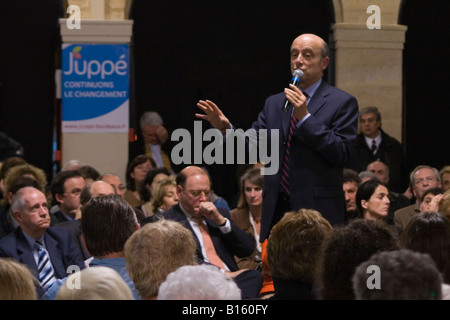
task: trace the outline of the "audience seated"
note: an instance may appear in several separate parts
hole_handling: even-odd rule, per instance
[[[441,187],[441,183],[439,171],[435,168],[431,167],[427,165],[420,165],[413,169],[410,175],[410,183],[412,192],[415,199],[415,203],[411,205],[398,210],[394,212],[394,224],[400,233],[404,230],[406,226],[412,217],[420,212],[421,198],[422,200],[425,190],[430,188]]]
[[[146,224],[132,235],[127,241],[124,248],[126,267],[131,278],[142,299],[148,300],[152,299],[156,299],[160,285],[166,278],[167,275],[181,266],[197,264],[196,257],[196,244],[191,232],[177,222],[168,220],[161,219],[153,223]]]
[[[88,182],[83,188],[80,195],[80,202],[81,206],[85,205],[91,198],[97,197],[101,195],[115,194],[113,187],[109,184],[103,181],[96,181],[92,182]],[[71,231],[72,235],[78,246],[80,253],[84,260],[86,260],[92,256],[89,253],[86,249],[82,241],[81,221],[82,215],[81,216],[69,221],[62,222],[53,226],[60,228],[65,228]]]
[[[130,288],[118,272],[111,268],[101,266],[97,266],[84,269],[71,274],[57,292],[55,300],[134,300],[133,295]]]
[[[5,258],[0,258],[0,300],[37,300],[36,284],[37,280],[26,265],[19,262],[13,259]]]
[[[260,269],[264,278],[261,290],[259,295],[270,294],[274,292],[273,283],[269,269],[262,262],[262,251],[266,248],[267,242],[264,245],[259,242],[260,236],[260,231],[262,207],[263,177],[259,168],[251,168],[242,175],[240,183],[240,195],[237,203],[237,207],[230,212],[231,218],[236,225],[247,233],[252,236],[256,244],[254,252],[250,256],[241,258],[234,256],[239,269]]]
[[[85,263],[90,267],[105,266],[113,269],[118,272],[131,289],[133,296],[136,300],[140,299],[139,295],[135,288],[133,283],[129,276],[125,266],[124,249],[125,244],[128,239],[134,232],[140,228],[136,215],[132,207],[120,195],[111,194],[109,195],[103,195],[93,198],[82,207],[82,216],[81,220],[82,240],[87,250],[93,256]],[[68,279],[66,277],[63,281],[56,282],[49,290],[45,298],[53,301],[60,286]]]
[[[58,205],[59,210],[53,211],[51,213],[52,226],[62,222],[69,221],[80,217],[81,213],[80,193],[85,185],[85,180],[81,173],[76,170],[64,170],[55,175],[51,182],[51,191],[54,203]]]
[[[230,274],[236,282],[241,290],[243,299],[256,298],[261,288],[263,277],[259,271],[250,269],[239,270],[233,256],[244,257],[248,256],[255,250],[255,243],[251,236],[243,231],[231,220],[230,213],[225,209],[216,207],[209,199],[210,190],[210,183],[209,176],[198,166],[187,166],[176,177],[179,203],[164,213],[147,218],[146,222],[151,222],[160,217],[179,222],[193,233],[197,244],[197,258],[200,263],[214,264]]]
[[[25,187],[18,190],[12,199],[11,208],[13,214],[19,225],[16,230],[0,240],[0,257],[11,257],[22,263],[26,264],[30,269],[35,277],[39,280],[37,287],[38,297],[42,298],[45,293],[54,282],[65,277],[67,268],[73,265],[77,266],[81,269],[85,267],[84,262],[80,255],[72,236],[68,230],[50,227],[50,219],[47,200],[44,194],[39,190],[33,187]]]
[[[312,300],[316,299],[316,293],[314,289],[315,279],[315,272],[320,253],[320,248],[324,240],[332,230],[330,223],[316,210],[308,209],[301,209],[297,212],[293,211],[287,212],[279,222],[272,228],[268,242],[267,249],[267,253],[268,263],[271,271],[276,293],[268,299],[297,300]]]
[[[164,212],[168,210],[173,206],[177,204],[179,199],[178,200],[177,186],[174,175],[166,179],[161,181],[157,186],[153,193],[153,198],[152,203],[153,207],[153,211],[155,214]]]
[[[33,187],[39,190],[41,187],[35,178],[25,175],[27,176],[21,176],[14,180],[8,187],[6,196],[5,200],[8,202],[0,207],[0,239],[15,230],[19,225],[15,219],[11,210],[12,199],[15,193],[20,189],[24,187]]]
[[[389,190],[389,194],[388,194],[390,202],[389,210],[388,214],[384,219],[389,225],[394,225],[394,212],[400,209],[411,205],[411,200],[405,196],[401,193],[395,192],[389,189],[389,168],[386,164],[378,160],[371,163],[367,166],[367,170],[372,172],[376,175],[379,180],[387,186]]]
[[[143,204],[144,202],[139,193],[139,187],[141,183],[144,179],[147,173],[151,168],[155,168],[154,160],[145,155],[138,155],[128,164],[126,172],[126,184],[127,189],[124,194],[124,199],[134,208],[135,208]]]
[[[388,190],[386,185],[377,179],[371,179],[362,183],[358,188],[356,195],[356,202],[358,210],[361,218],[369,220],[375,220],[384,221],[384,219],[388,214],[390,202],[388,194]]]
[[[146,174],[144,179],[140,184],[138,190],[140,197],[143,202],[143,204],[138,207],[144,214],[146,217],[155,215],[153,208],[153,202],[152,204],[153,194],[157,186],[162,180],[167,179],[170,175],[169,171],[164,167],[160,167],[158,168],[153,168],[149,170]]]
[[[411,251],[406,249],[392,251],[378,252],[357,267],[352,280],[356,300],[440,300],[442,297],[442,280],[439,272],[434,262],[428,254]],[[370,282],[374,287],[368,286]]]
[[[357,217],[358,217],[358,210],[356,204],[356,199],[355,201],[356,193],[358,188],[361,183],[361,179],[356,171],[352,169],[344,168],[343,175],[343,188],[346,206],[346,220],[347,222]]]
[[[397,239],[392,230],[388,225],[379,221],[360,219],[355,219],[344,226],[334,227],[333,231],[329,237],[324,241],[321,252],[317,270],[317,286],[318,298],[322,300],[352,300],[355,298],[352,285],[352,277],[357,266],[368,259],[374,254],[381,251],[388,251],[398,249]]]
[[[159,288],[158,296],[158,300],[241,300],[241,294],[240,290],[234,281],[228,276],[215,267],[210,265],[202,264],[204,265],[195,265],[183,266],[174,271],[169,274]]]

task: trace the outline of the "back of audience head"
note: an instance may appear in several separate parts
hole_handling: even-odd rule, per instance
[[[353,300],[354,296],[351,279],[356,268],[359,264],[369,259],[372,254],[382,251],[398,250],[397,238],[391,228],[387,225],[378,221],[359,219],[351,220],[347,225],[334,228],[330,236],[325,240],[321,250],[321,255],[317,270],[317,282],[318,298],[325,300]]]
[[[129,238],[125,245],[125,258],[127,271],[142,299],[155,299],[158,293],[160,284],[164,281],[169,273],[184,265],[193,265],[197,264],[196,255],[196,244],[192,232],[177,222],[169,220],[160,219],[152,223],[146,224]]]
[[[100,173],[93,167],[89,165],[82,165],[78,170],[83,177],[85,178],[86,182],[90,181],[90,182],[98,180],[100,177]]]
[[[70,160],[65,164],[64,164],[60,171],[78,170],[80,168],[85,164],[82,161],[75,159],[72,160]]]
[[[82,212],[81,227],[85,244],[87,249],[92,256],[96,257],[100,257],[119,252],[123,252],[125,243],[132,233],[139,228],[139,226],[135,212],[131,206],[121,197],[112,193],[111,195],[103,195],[92,199],[85,204],[82,208]]]
[[[315,275],[314,274],[317,264],[321,245],[326,236],[331,233],[332,228],[328,221],[316,210],[308,209],[299,209],[301,210],[287,212],[279,222],[272,228],[267,247],[268,264],[274,278],[289,280],[298,281],[308,284],[313,284]]]
[[[36,280],[27,266],[13,259],[7,258],[0,258],[0,300],[36,300],[38,299],[36,288],[37,280]]]
[[[361,178],[361,183],[363,183],[367,181],[372,179],[377,180],[379,180],[377,176],[374,172],[366,170],[367,171],[361,171],[359,174],[360,180]]]
[[[390,202],[388,195],[389,195],[388,187],[377,179],[371,179],[362,183],[358,188],[356,195],[356,204],[362,218],[366,219],[377,220],[381,220],[388,215]]]
[[[413,216],[400,237],[400,245],[404,248],[424,253],[428,253],[435,262],[443,277],[445,283],[450,283],[450,220],[446,217],[436,212],[423,212]]]
[[[241,300],[241,291],[232,279],[216,267],[209,265],[203,264],[201,265],[195,265],[183,266],[174,271],[167,276],[165,281],[160,286],[158,294],[158,300]]]
[[[356,299],[361,300],[440,300],[442,297],[442,280],[439,272],[434,262],[428,254],[421,253],[403,249],[386,252],[380,252],[375,254],[369,259],[358,266],[352,279]],[[374,266],[378,266],[375,270],[379,276],[379,287],[369,288],[369,277],[374,277],[369,271]]]
[[[60,287],[56,295],[56,300],[134,300],[132,293],[130,288],[117,271],[111,268],[102,266],[94,266],[72,273]]]

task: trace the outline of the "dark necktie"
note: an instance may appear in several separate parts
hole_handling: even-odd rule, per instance
[[[375,140],[372,140],[372,144],[371,149],[372,154],[376,155],[375,154],[377,149],[376,142]]]
[[[38,271],[39,281],[42,287],[47,290],[48,288],[55,280],[54,272],[51,263],[49,255],[46,249],[45,249],[40,241],[35,241],[35,247],[37,251],[38,255]]]
[[[298,121],[295,117],[293,113],[290,119],[290,123],[288,136],[287,145],[284,158],[281,170],[281,184],[282,192],[288,195],[290,194],[289,181],[289,172],[290,166],[289,162],[290,158],[290,145],[292,136],[298,122]]]

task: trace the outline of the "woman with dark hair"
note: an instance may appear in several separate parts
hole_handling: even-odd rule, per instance
[[[152,168],[146,173],[145,177],[141,182],[138,188],[138,190],[140,197],[144,203],[137,208],[142,210],[146,217],[154,215],[153,203],[152,198],[158,184],[162,181],[168,178],[171,175],[166,167],[159,167],[157,168]]]
[[[267,240],[262,243],[259,242],[260,234],[260,228],[262,208],[263,177],[260,168],[251,168],[244,173],[240,180],[240,193],[236,209],[230,210],[231,218],[236,225],[254,238],[256,244],[254,252],[250,256],[242,258],[234,257],[240,269],[260,269],[264,278],[263,286],[260,292],[261,297],[272,294],[274,290],[271,274],[269,269],[263,258],[266,254]]]
[[[361,218],[369,220],[381,220],[388,215],[390,202],[389,197],[389,192],[387,186],[381,182],[377,179],[370,179],[363,183],[359,186],[356,195],[356,204]]]
[[[145,155],[138,155],[128,164],[126,174],[127,191],[124,194],[124,199],[134,208],[142,205],[145,201],[141,199],[138,189],[140,184],[144,179],[147,173],[150,169],[155,167],[155,163],[153,159]]]

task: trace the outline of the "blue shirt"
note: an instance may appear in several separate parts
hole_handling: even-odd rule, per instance
[[[90,263],[88,267],[103,266],[108,267],[113,269],[118,272],[131,289],[133,296],[136,300],[140,300],[141,298],[127,272],[125,264],[125,258],[104,258],[106,259],[93,258]],[[48,290],[44,296],[44,299],[49,300],[55,300],[57,292],[67,279],[67,277],[63,279],[58,279]]]

